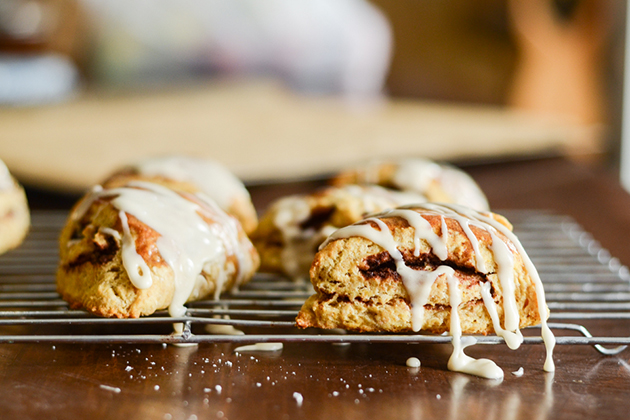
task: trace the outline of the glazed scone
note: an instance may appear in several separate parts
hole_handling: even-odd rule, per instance
[[[368,214],[379,212],[402,205],[426,201],[424,197],[413,193],[401,193],[374,185],[370,186],[347,185],[340,187],[328,187],[309,194],[288,196],[280,199],[272,204],[266,213],[262,216],[258,227],[251,237],[261,257],[261,271],[283,274],[295,279],[308,278],[308,272],[318,247],[329,235],[337,229],[360,220]]]
[[[259,261],[257,253],[236,219],[222,211],[215,203],[201,195],[172,190],[160,184],[135,181],[123,187],[108,189],[96,187],[74,207],[60,237],[60,262],[57,273],[57,290],[73,308],[82,308],[99,316],[124,318],[143,316],[168,307],[171,316],[185,315],[184,303],[210,296],[218,297],[220,293],[248,281],[258,267]]]
[[[5,164],[0,159],[0,254],[1,254],[20,245],[23,241],[27,234],[30,226],[30,214],[26,197],[24,190],[19,184],[11,175]]]
[[[226,168],[217,162],[207,159],[179,156],[166,156],[168,157],[152,158],[124,168],[110,176],[102,185],[107,188],[111,188],[124,185],[131,180],[142,180],[152,182],[168,182],[171,188],[175,188],[188,192],[202,192],[207,195],[213,200],[226,212],[236,217],[240,222],[247,234],[251,233],[256,227],[258,222],[256,211],[251,201],[249,193],[241,181]]]
[[[305,302],[296,320],[298,327],[339,328],[361,332],[449,332],[453,337],[454,352],[448,368],[473,373],[475,363],[463,353],[461,334],[482,334],[495,333],[505,339],[510,348],[517,348],[523,339],[520,329],[542,323],[545,342],[549,343],[546,370],[554,370],[550,350],[555,342],[546,324],[548,313],[542,284],[535,268],[505,219],[495,214],[477,212],[462,206],[449,206],[427,203],[384,212],[337,231],[330,236],[317,253],[310,271],[311,281],[316,293]],[[487,377],[503,376],[499,368],[493,368],[480,374]]]
[[[399,161],[374,161],[340,173],[331,180],[332,185],[359,184],[375,184],[398,190],[409,191],[424,195],[429,202],[453,203],[469,207],[479,211],[488,211],[489,207],[487,199],[481,189],[471,177],[461,170],[449,165],[437,163],[426,159],[416,158],[412,158]]]

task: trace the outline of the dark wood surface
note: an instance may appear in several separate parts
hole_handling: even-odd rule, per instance
[[[514,352],[502,345],[477,346],[469,351],[470,355],[490,357],[505,370],[505,379],[501,382],[450,372],[446,368],[450,345],[401,345],[367,344],[344,346],[325,344],[286,344],[281,353],[258,353],[236,355],[231,344],[202,345],[184,348],[156,345],[0,344],[0,419],[66,419],[83,418],[140,419],[337,419],[407,418],[412,419],[543,419],[610,418],[627,419],[630,415],[630,349],[617,356],[605,357],[588,346],[558,346],[555,355],[557,370],[554,375],[543,372],[544,349],[539,345],[523,346]],[[467,168],[487,193],[493,208],[528,208],[549,209],[573,216],[624,264],[630,264],[630,196],[623,191],[613,174],[559,159],[544,160],[476,166]],[[256,187],[251,191],[258,208],[264,208],[274,197],[316,187],[318,182]],[[630,334],[628,324],[593,322],[588,326],[609,334]],[[404,361],[412,356],[418,357],[423,365],[418,369],[407,368]],[[520,366],[525,369],[522,378],[512,375]],[[299,407],[294,392],[303,396],[303,404]]]

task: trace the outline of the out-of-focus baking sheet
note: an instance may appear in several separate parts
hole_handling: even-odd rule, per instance
[[[151,156],[177,153],[214,158],[227,166],[245,181],[292,179],[325,174],[364,160],[377,157],[417,156],[445,160],[508,156],[555,151],[577,153],[597,153],[601,148],[591,130],[498,107],[451,105],[405,100],[353,101],[323,97],[301,96],[270,82],[217,82],[211,84],[168,91],[119,95],[88,92],[67,103],[39,108],[0,108],[0,156],[19,179],[35,185],[74,192],[81,191],[103,179],[107,174],[121,165]]]

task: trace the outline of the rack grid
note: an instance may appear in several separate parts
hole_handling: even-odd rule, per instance
[[[278,276],[257,274],[252,281],[237,291],[225,294],[218,300],[206,300],[188,304],[188,311],[184,317],[172,318],[163,310],[151,316],[134,319],[97,318],[81,310],[71,310],[55,291],[55,273],[58,260],[57,239],[67,213],[59,211],[33,211],[31,231],[22,246],[0,257],[0,343],[34,342],[127,343],[209,343],[317,342],[340,343],[391,342],[406,343],[450,343],[452,337],[445,335],[404,334],[346,334],[322,331],[316,334],[296,328],[293,322],[303,301],[313,293],[310,284],[293,282]],[[582,323],[594,320],[611,320],[626,325],[625,331],[630,331],[630,272],[571,217],[538,210],[512,210],[501,212],[514,224],[514,230],[536,266],[545,286],[547,300],[551,313],[548,325],[555,331],[558,345],[593,345],[603,354],[617,354],[630,345],[630,336],[605,337],[590,333]],[[503,343],[503,338],[490,335],[476,337],[478,343],[491,344]],[[248,334],[212,333],[209,326],[222,326],[233,331],[244,330]],[[526,335],[523,344],[541,344],[541,337]],[[183,334],[171,334],[173,322],[184,324]],[[572,331],[567,336],[563,331]]]

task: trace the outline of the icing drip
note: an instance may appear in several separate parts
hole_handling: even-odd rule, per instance
[[[501,379],[504,375],[503,371],[492,361],[488,359],[475,359],[465,354],[463,349],[476,343],[475,337],[469,337],[462,338],[461,323],[457,309],[461,302],[461,292],[459,289],[459,281],[452,273],[448,275],[449,294],[451,307],[450,328],[450,334],[452,338],[453,351],[448,363],[449,370],[470,374],[490,379]]]
[[[399,210],[393,210],[387,213],[388,216],[395,217],[397,216],[406,219],[410,225],[414,228],[414,256],[419,256],[420,248],[420,239],[425,240],[431,247],[434,254],[443,261],[447,258],[448,250],[447,251],[448,231],[444,217],[441,218],[442,223],[441,228],[442,235],[441,236],[434,233],[430,223],[418,213],[412,210],[401,209]]]
[[[353,225],[337,230],[321,245],[320,249],[333,240],[354,236],[364,237],[385,249],[396,263],[396,270],[401,277],[410,297],[412,317],[412,330],[419,331],[423,316],[423,306],[427,302],[432,284],[441,275],[447,275],[451,308],[451,320],[450,331],[453,338],[453,353],[449,361],[449,369],[491,378],[503,378],[503,371],[491,361],[483,359],[475,360],[464,354],[464,348],[475,343],[474,338],[461,339],[461,328],[457,307],[461,301],[461,294],[453,269],[447,266],[440,266],[433,271],[414,270],[406,266],[388,226],[378,218],[397,217],[404,218],[414,229],[414,255],[419,256],[418,247],[421,240],[427,242],[435,255],[443,261],[447,258],[447,248],[448,232],[444,217],[456,220],[459,224],[473,247],[475,258],[475,269],[481,273],[488,273],[479,247],[479,243],[470,226],[475,226],[490,233],[492,240],[490,248],[497,266],[497,275],[502,292],[505,328],[501,327],[496,305],[491,295],[491,283],[481,283],[481,293],[496,333],[503,338],[511,349],[517,349],[523,340],[519,327],[519,317],[515,294],[514,273],[514,258],[510,249],[510,244],[514,246],[521,256],[526,269],[536,288],[539,313],[542,325],[542,335],[547,353],[544,370],[554,371],[552,355],[555,339],[546,322],[548,313],[542,283],[534,266],[517,238],[508,228],[492,218],[470,209],[455,205],[440,205],[432,203],[425,203],[417,207],[441,217],[441,236],[434,233],[428,221],[410,207],[405,207],[382,213]],[[500,231],[512,244],[506,243],[496,234]],[[372,227],[371,223],[375,224],[377,228]]]
[[[522,334],[518,328],[515,332],[505,330],[501,326],[499,317],[497,311],[495,302],[491,295],[490,288],[491,290],[491,284],[488,282],[481,284],[481,292],[484,304],[492,320],[494,329],[496,334],[504,339],[508,347],[513,350],[519,347],[523,340]]]
[[[118,240],[120,240],[122,239],[120,233],[117,231],[113,229],[105,227],[102,227],[98,229],[101,233],[109,235],[113,237]]]
[[[445,266],[441,266],[433,271],[414,270],[406,265],[402,255],[396,246],[396,243],[388,227],[384,222],[377,218],[369,218],[365,220],[366,224],[353,225],[340,229],[328,238],[327,242],[322,245],[322,248],[328,241],[342,237],[358,236],[363,237],[377,244],[386,250],[395,262],[397,271],[402,279],[410,298],[412,321],[412,328],[415,333],[421,329],[424,312],[424,305],[428,299],[432,284],[440,275],[452,273],[452,268]],[[375,223],[380,230],[375,229],[370,226],[369,222]]]
[[[503,338],[510,349],[517,349],[522,343],[523,339],[522,334],[519,328],[519,315],[515,297],[514,272],[514,258],[507,245],[493,232],[491,232],[492,242],[491,249],[497,262],[497,274],[503,294],[504,316],[504,321],[505,329],[501,326],[494,299],[491,294],[491,284],[488,282],[481,284],[481,292],[485,306],[492,320],[495,333]]]
[[[514,259],[513,254],[509,251],[508,247],[494,232],[490,232],[492,239],[491,249],[493,253],[497,266],[497,274],[503,293],[503,302],[505,314],[504,317],[505,328],[509,331],[514,331],[519,329],[519,317],[515,295],[514,272]]]
[[[134,239],[131,234],[128,223],[128,218],[124,211],[120,211],[119,216],[121,223],[123,232],[122,239],[122,261],[132,284],[139,289],[148,289],[152,284],[152,279],[150,270],[145,261],[137,252]]]
[[[406,362],[406,366],[413,368],[419,368],[421,365],[421,361],[417,358],[413,357],[409,357]]]
[[[538,308],[541,321],[541,333],[546,349],[546,358],[543,369],[548,372],[553,372],[555,368],[552,356],[555,345],[555,338],[548,326],[547,322],[548,312],[543,284],[535,267],[519,240],[507,227],[490,217],[461,206],[456,206],[452,205],[450,207],[467,216],[479,220],[488,224],[508,238],[521,256],[527,272],[533,281],[535,286],[536,291]],[[450,206],[443,206],[432,204],[427,204],[428,208],[447,208]]]
[[[144,260],[138,253],[129,227],[127,214],[133,216],[161,235],[156,242],[160,255],[173,271],[175,288],[173,298],[169,308],[170,316],[177,317],[185,316],[186,311],[184,305],[187,300],[195,297],[193,293],[196,283],[208,281],[200,274],[208,271],[212,265],[220,267],[216,282],[216,297],[220,294],[223,285],[229,275],[236,275],[236,285],[240,284],[251,270],[251,262],[241,251],[236,220],[226,214],[215,204],[202,194],[188,195],[189,199],[163,186],[146,182],[132,182],[126,187],[105,190],[94,188],[75,210],[72,216],[77,221],[95,200],[102,197],[112,197],[111,204],[118,209],[123,232],[122,239],[123,264],[133,285],[140,289],[146,289],[152,285],[150,270]],[[234,268],[237,272],[225,271],[227,256],[235,256],[238,262]]]
[[[241,346],[234,349],[234,352],[239,352],[260,351],[267,351],[272,352],[279,351],[283,349],[283,343],[266,342],[264,343],[257,343],[250,345]]]

